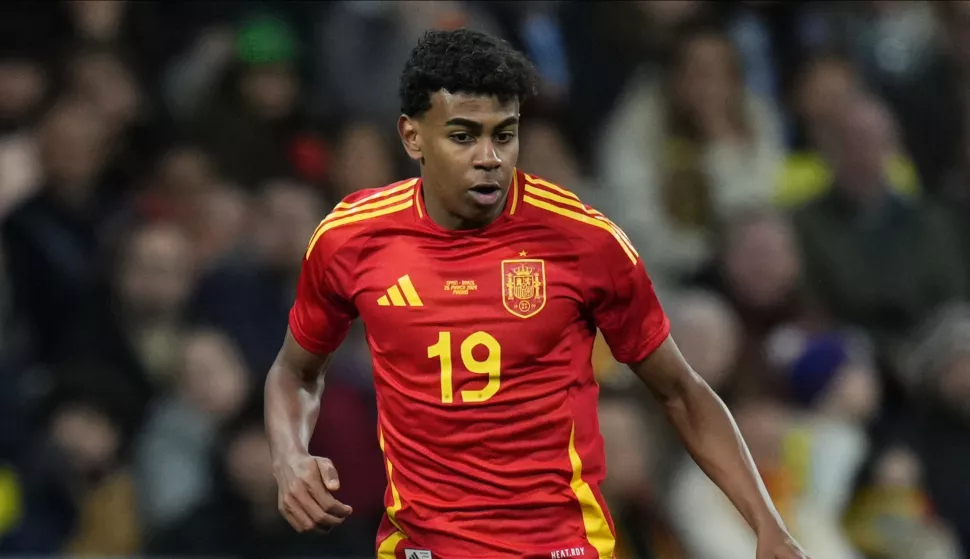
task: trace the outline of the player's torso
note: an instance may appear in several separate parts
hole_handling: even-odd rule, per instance
[[[389,510],[405,527],[419,525],[430,541],[448,541],[448,532],[475,522],[491,522],[492,529],[506,529],[508,538],[529,536],[541,549],[550,551],[585,545],[583,521],[572,480],[576,469],[574,430],[580,422],[587,449],[583,477],[597,481],[602,473],[601,453],[588,450],[595,426],[596,389],[589,360],[595,332],[584,317],[581,282],[576,255],[559,231],[512,218],[486,235],[458,236],[404,226],[385,226],[367,245],[358,263],[354,302],[365,325],[374,360],[382,442],[392,470]],[[558,533],[549,530],[550,521],[559,526]]]
[[[533,386],[536,373],[565,366],[574,355],[563,338],[568,329],[577,327],[582,304],[574,260],[551,230],[531,230],[513,225],[500,237],[446,237],[403,229],[382,231],[383,239],[371,243],[359,264],[355,304],[363,319],[375,357],[393,368],[383,380],[394,385],[417,402],[435,406],[480,403],[486,401],[509,403],[529,400],[548,388]],[[440,374],[451,357],[454,371],[449,383]],[[449,339],[453,355],[444,351]],[[488,372],[494,364],[502,368]]]

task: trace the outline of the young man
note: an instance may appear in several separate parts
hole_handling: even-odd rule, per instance
[[[429,31],[413,51],[401,78],[402,113],[397,127],[406,152],[421,164],[421,177],[349,196],[321,223],[309,242],[285,341],[265,383],[266,421],[273,452],[281,512],[298,531],[326,530],[341,523],[352,511],[333,495],[340,488],[336,469],[329,460],[308,455],[307,444],[316,419],[326,363],[358,315],[365,323],[372,353],[379,412],[379,441],[387,460],[387,511],[378,535],[378,558],[613,558],[615,533],[598,486],[606,473],[596,411],[598,390],[589,361],[597,327],[603,332],[616,358],[629,364],[665,405],[672,422],[695,459],[731,499],[759,536],[757,559],[793,559],[805,557],[778,517],[726,407],[680,356],[643,264],[627,238],[611,221],[566,190],[517,170],[519,105],[535,92],[536,77],[530,63],[504,43],[480,33]]]

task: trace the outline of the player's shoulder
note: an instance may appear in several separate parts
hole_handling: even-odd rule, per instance
[[[636,263],[638,255],[632,243],[623,230],[604,214],[582,200],[579,195],[565,187],[529,173],[520,172],[518,177],[521,182],[523,216],[540,224],[560,232],[563,236],[582,240],[582,243],[594,252],[601,254],[621,254]]]
[[[350,194],[341,200],[319,224],[308,242],[306,257],[315,252],[319,252],[332,254],[341,247],[352,245],[354,240],[361,240],[368,231],[395,223],[408,215],[408,211],[415,204],[415,191],[419,178],[410,178],[381,187],[360,190]]]

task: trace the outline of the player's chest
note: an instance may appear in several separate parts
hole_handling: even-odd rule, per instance
[[[476,239],[447,245],[417,241],[392,243],[375,250],[359,265],[354,300],[372,341],[388,351],[407,351],[409,344],[418,347],[441,332],[463,337],[479,332],[513,343],[530,346],[533,350],[553,347],[560,342],[564,331],[581,316],[582,296],[574,259],[567,251],[543,249],[544,243],[526,239],[519,242],[492,242]]]

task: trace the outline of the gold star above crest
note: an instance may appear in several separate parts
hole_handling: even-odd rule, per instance
[[[523,257],[527,256],[527,252],[525,251],[520,251],[519,256],[521,257]]]

